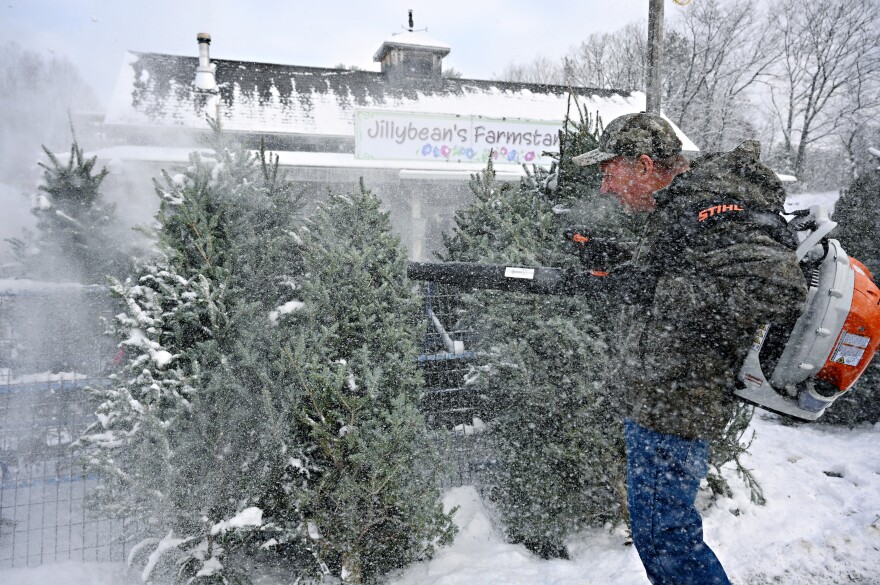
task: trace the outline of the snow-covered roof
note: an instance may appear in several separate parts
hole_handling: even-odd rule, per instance
[[[643,92],[434,77],[394,78],[378,72],[259,63],[213,59],[219,91],[215,94],[197,91],[194,86],[198,58],[150,53],[127,52],[105,121],[112,125],[203,129],[207,127],[206,117],[219,115],[225,129],[238,132],[283,134],[316,137],[353,137],[355,132],[355,108],[366,108],[423,113],[562,121],[569,106],[569,91],[591,113],[597,112],[606,122],[622,114],[645,110],[645,96]],[[686,150],[699,150],[677,128]]]
[[[405,31],[407,32],[397,33],[385,39],[380,47],[374,55],[374,61],[381,61],[389,50],[396,48],[407,48],[424,49],[436,53],[441,56],[445,56],[451,51],[451,47],[447,44],[436,40],[422,31]]]

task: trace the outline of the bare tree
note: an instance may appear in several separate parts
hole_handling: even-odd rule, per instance
[[[748,138],[761,137],[776,167],[802,177],[812,167],[805,162],[808,154],[826,161],[848,161],[849,167],[841,176],[843,181],[865,163],[865,152],[880,130],[880,0],[777,0],[768,4],[753,0],[699,0],[688,5],[668,24],[664,52],[663,112],[704,150],[722,150]],[[566,54],[561,64],[543,56],[526,65],[509,65],[502,78],[537,83],[561,83],[585,87],[644,90],[647,35],[644,23],[635,22],[611,33],[593,33]],[[825,176],[827,184],[831,176],[823,170],[812,174]],[[759,102],[769,103],[769,111],[755,105]]]
[[[644,68],[647,40],[646,29],[643,23],[632,23],[612,33],[593,33],[577,46],[570,49],[565,57],[557,61],[544,56],[540,56],[525,64],[510,63],[498,77],[503,80],[547,84],[559,84],[606,89],[640,90],[644,88]]]
[[[770,11],[770,19],[779,33],[783,53],[770,93],[772,110],[779,122],[784,152],[795,174],[801,176],[805,169],[807,150],[810,145],[834,135],[840,135],[860,124],[860,118],[876,106],[880,43],[880,7],[877,0],[778,0]]]
[[[865,57],[856,63],[856,67],[866,70],[866,74],[857,74],[853,76],[844,93],[840,128],[837,133],[848,164],[847,172],[849,181],[855,180],[863,170],[877,168],[877,158],[868,152],[868,147],[880,148],[880,73],[880,66],[877,62],[880,58],[880,52],[876,49],[872,51],[866,51]]]
[[[561,85],[566,83],[563,64],[562,60],[556,60],[543,56],[538,56],[526,64],[509,63],[496,78],[500,80],[505,81],[528,83]]]
[[[754,0],[702,0],[688,6],[681,18],[670,26],[666,39],[664,77],[664,112],[705,150],[719,150],[733,146],[744,139],[754,137],[757,132],[749,94],[759,82],[769,77],[773,64],[779,59],[781,51],[776,40],[776,32],[756,9]]]
[[[565,59],[565,76],[568,83],[579,86],[608,89],[643,90],[645,86],[645,63],[647,48],[647,26],[640,22],[633,22],[612,33],[592,33],[576,47],[571,50]]]
[[[756,9],[754,0],[702,0],[687,7],[679,20],[670,23],[665,41],[664,56],[664,112],[705,150],[720,150],[758,134],[749,92],[761,80],[769,76],[771,66],[778,58],[780,52],[773,40],[774,31]],[[633,22],[612,33],[594,33],[568,53],[565,62],[566,80],[573,85],[606,88],[644,90],[647,35],[645,23]]]

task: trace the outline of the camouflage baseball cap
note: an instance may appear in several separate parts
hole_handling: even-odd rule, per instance
[[[587,166],[610,160],[619,156],[634,157],[646,154],[653,158],[667,158],[681,153],[682,143],[669,123],[659,116],[642,112],[620,116],[612,120],[604,130],[599,140],[599,148],[574,157],[572,161],[581,166]]]

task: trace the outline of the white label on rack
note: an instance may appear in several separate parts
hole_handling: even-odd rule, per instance
[[[864,349],[849,345],[839,343],[835,349],[832,355],[831,361],[849,366],[858,366],[864,355],[865,351]]]
[[[535,270],[530,268],[506,267],[504,277],[509,278],[528,279],[530,280],[534,278],[534,274]]]
[[[867,348],[870,341],[869,337],[862,336],[850,333],[845,331],[842,336],[840,342],[849,345],[855,346],[861,348]]]

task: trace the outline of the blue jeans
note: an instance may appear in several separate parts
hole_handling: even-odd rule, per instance
[[[703,540],[702,520],[694,505],[701,479],[708,473],[708,444],[701,440],[691,440],[650,430],[626,419],[625,430],[627,462],[627,496],[634,543],[652,585],[730,585],[730,581],[716,556]]]

